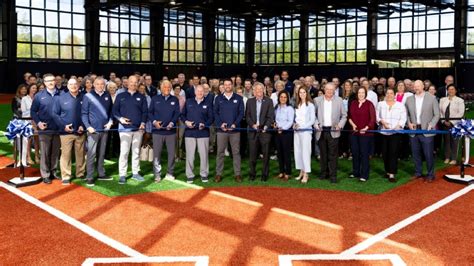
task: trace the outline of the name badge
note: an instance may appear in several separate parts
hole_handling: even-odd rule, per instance
[[[207,106],[205,105],[203,105],[203,109],[207,109]]]
[[[174,100],[172,103],[171,101],[171,105],[175,105],[175,104]]]
[[[235,100],[232,102],[236,103],[239,101]]]
[[[138,101],[142,100],[140,98],[136,98],[137,102]]]

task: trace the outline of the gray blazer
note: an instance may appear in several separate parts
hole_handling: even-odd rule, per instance
[[[425,92],[424,95],[420,118],[421,130],[427,130],[429,125],[434,130],[440,118],[439,106],[438,102],[435,97],[427,92]],[[407,123],[416,124],[416,104],[415,95],[414,95],[407,98],[407,100],[405,104],[407,109]],[[435,134],[424,134],[425,137],[430,137],[435,136]],[[415,136],[414,134],[410,134],[411,138]]]
[[[332,126],[334,129],[337,124],[341,130],[344,126],[347,120],[347,112],[343,104],[342,98],[336,95],[332,99]],[[314,103],[316,112],[316,120],[314,126],[322,129],[323,124],[324,112],[324,95],[318,97],[314,99]],[[332,131],[330,135],[334,138],[340,137],[340,131]],[[317,130],[316,135],[316,141],[321,137],[321,132]]]

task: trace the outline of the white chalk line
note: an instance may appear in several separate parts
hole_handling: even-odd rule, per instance
[[[160,256],[158,257],[140,257],[118,258],[89,258],[85,260],[82,264],[82,266],[92,266],[96,264],[101,264],[122,263],[165,263],[188,262],[195,262],[195,266],[207,266],[209,263],[209,256],[196,256],[176,257],[172,257]]]
[[[103,243],[130,257],[116,258],[90,258],[86,259],[83,265],[92,265],[95,263],[101,262],[108,263],[107,260],[118,260],[118,262],[135,262],[161,262],[165,263],[174,262],[196,262],[196,266],[207,266],[209,259],[207,256],[171,256],[149,257],[126,245],[113,239],[85,224],[81,222],[45,203],[18,189],[8,185],[0,181],[0,186],[10,192],[61,220]]]

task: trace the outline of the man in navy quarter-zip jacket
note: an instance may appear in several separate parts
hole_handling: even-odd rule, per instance
[[[154,151],[153,168],[156,182],[161,182],[161,156],[163,144],[166,143],[168,158],[167,172],[164,179],[170,180],[174,180],[175,153],[176,135],[176,129],[174,128],[177,124],[180,114],[179,101],[177,97],[170,95],[172,85],[168,80],[164,80],[160,86],[161,95],[156,95],[152,98],[148,116],[148,120],[152,123],[153,143],[153,153]]]
[[[81,117],[81,108],[83,100],[83,95],[79,92],[79,88],[76,79],[70,79],[67,84],[67,92],[63,92],[59,97],[55,97],[53,104],[53,117],[59,129],[60,135],[61,149],[60,166],[62,181],[62,185],[69,185],[71,178],[71,158],[72,151],[74,148],[76,165],[76,178],[83,178],[85,170],[84,155],[84,149],[85,135],[83,134],[85,130]]]
[[[51,185],[52,179],[57,178],[56,173],[60,149],[60,143],[57,124],[54,121],[52,114],[53,99],[59,96],[59,92],[55,87],[55,77],[51,74],[44,74],[43,81],[46,88],[36,94],[31,107],[31,114],[32,120],[36,123],[38,130],[41,153],[40,162],[40,169],[43,182]]]
[[[217,97],[214,102],[214,117],[217,130],[217,151],[216,174],[215,181],[219,183],[222,179],[222,174],[224,166],[224,152],[229,142],[231,146],[233,158],[234,177],[237,182],[242,182],[241,175],[240,137],[240,132],[234,130],[240,123],[244,115],[244,107],[243,98],[239,95],[233,92],[232,82],[229,78],[224,81],[224,86],[225,92]]]
[[[109,130],[113,123],[111,116],[112,99],[108,92],[105,92],[105,80],[101,77],[97,77],[94,82],[94,89],[89,93],[84,94],[83,98],[83,102],[81,110],[82,120],[87,131],[87,164],[86,162],[87,173],[86,182],[87,186],[94,186],[95,182],[94,176],[96,157],[97,159],[97,164],[98,180],[112,180],[112,178],[106,175],[104,165],[105,154],[108,134],[107,130]]]
[[[209,165],[208,161],[209,145],[209,137],[210,135],[209,128],[213,122],[213,112],[212,107],[204,96],[204,89],[202,85],[197,85],[195,91],[195,98],[190,98],[186,101],[182,116],[182,121],[185,123],[186,127],[184,135],[185,136],[186,158],[186,169],[187,183],[193,183],[194,177],[194,159],[196,147],[198,151],[200,159],[200,177],[203,183],[208,182]]]
[[[140,174],[140,164],[139,155],[148,112],[148,104],[145,96],[137,92],[138,84],[138,80],[137,76],[133,75],[128,78],[128,90],[125,92],[117,95],[113,108],[113,115],[119,122],[120,149],[119,164],[119,184],[125,184],[128,165],[128,158],[131,149],[132,171],[132,178],[138,181],[144,181],[144,178]]]

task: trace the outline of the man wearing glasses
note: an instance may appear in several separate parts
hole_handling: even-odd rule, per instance
[[[51,74],[44,74],[43,79],[46,89],[41,91],[36,94],[31,107],[31,115],[38,128],[39,139],[41,152],[40,168],[41,175],[44,183],[51,184],[53,178],[59,179],[56,174],[60,149],[60,142],[57,125],[54,121],[52,113],[53,102],[54,98],[59,97],[59,92],[55,87],[55,77]]]

